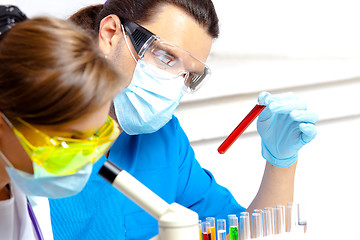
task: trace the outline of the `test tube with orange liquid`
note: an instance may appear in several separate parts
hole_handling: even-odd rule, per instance
[[[211,236],[211,240],[216,240],[216,235],[215,222],[215,218],[213,217],[207,217],[206,220],[207,223],[208,221],[210,225],[208,231],[209,233],[210,231]]]

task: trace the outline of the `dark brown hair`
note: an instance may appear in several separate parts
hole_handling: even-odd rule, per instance
[[[91,6],[83,9],[71,16],[70,20],[86,29],[94,35],[97,35],[99,24],[102,19],[110,14],[114,14],[124,19],[135,22],[139,24],[151,20],[151,16],[156,13],[157,8],[162,4],[171,4],[176,6],[188,13],[191,16],[202,26],[206,28],[209,35],[214,38],[217,38],[219,34],[219,27],[218,18],[213,3],[209,0],[109,0],[103,5]]]
[[[120,80],[117,72],[105,58],[92,38],[81,29],[69,22],[52,18],[37,18],[16,24],[0,42],[0,111],[9,117],[19,117],[32,124],[49,125],[63,123],[77,119],[101,107],[118,93],[124,85]]]

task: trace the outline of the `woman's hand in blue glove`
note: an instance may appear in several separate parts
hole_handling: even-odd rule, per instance
[[[287,93],[272,95],[266,92],[261,92],[258,97],[259,104],[266,105],[266,107],[259,116],[257,122],[257,128],[262,140],[262,154],[265,159],[273,165],[279,167],[288,167],[294,163],[295,163],[298,157],[298,151],[306,144],[316,137],[317,132],[315,125],[318,120],[318,116],[316,113],[307,111],[306,104],[293,93]]]

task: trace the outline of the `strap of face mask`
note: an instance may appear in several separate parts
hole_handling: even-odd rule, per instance
[[[9,161],[7,157],[3,154],[1,150],[0,151],[0,158],[4,160],[4,161],[7,165],[9,167],[13,167],[12,163]],[[10,128],[14,127],[13,126],[12,124],[5,115],[1,112],[0,114],[3,120],[7,123]]]
[[[125,30],[122,24],[121,23],[121,28],[123,33],[125,42],[129,51],[135,62],[136,64],[137,62],[137,61],[131,50],[128,42],[127,39],[126,35]]]
[[[14,168],[14,166],[12,164],[2,152],[1,150],[0,153],[0,158],[3,159],[7,166],[7,167],[11,167]]]

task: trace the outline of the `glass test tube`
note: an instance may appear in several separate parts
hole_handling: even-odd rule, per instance
[[[248,114],[233,131],[224,141],[220,146],[219,145],[218,151],[220,154],[224,154],[228,149],[239,137],[245,130],[261,112],[265,109],[265,105],[256,104],[255,106]]]
[[[262,217],[261,213],[257,212],[253,212],[255,213],[252,213],[252,238],[258,238],[263,237],[263,230]]]
[[[251,238],[250,235],[250,228],[249,213],[247,212],[241,212],[239,218],[239,240],[247,240]]]
[[[229,215],[228,215],[226,228],[227,232],[228,235],[229,233],[230,219],[230,218],[235,217],[237,216],[235,214],[231,214]]]
[[[307,229],[307,222],[305,217],[306,213],[305,215],[303,207],[300,207],[300,204],[297,204],[297,218],[298,218],[297,222],[300,227],[304,227],[303,228],[304,233],[306,233]]]
[[[295,220],[293,212],[293,203],[291,202],[289,202],[286,207],[286,232],[291,232],[293,227],[295,226],[295,221],[293,220]]]
[[[254,209],[254,213],[258,213],[260,214],[260,218],[259,220],[261,224],[261,235],[260,237],[264,236],[263,235],[264,230],[263,229],[264,226],[263,221],[263,210],[259,209]]]
[[[208,217],[205,219],[207,220],[205,221],[210,223],[210,229],[209,227],[208,232],[210,232],[211,236],[211,240],[216,240],[216,236],[215,223],[215,218],[213,217]]]
[[[275,228],[274,221],[274,216],[275,212],[274,208],[270,207],[267,207],[263,210],[265,211],[269,211],[270,213],[270,221],[269,226],[270,224],[271,228],[269,231],[271,231],[272,236],[274,233],[275,235],[275,231],[274,226]]]
[[[229,219],[229,240],[238,240],[238,218],[235,216],[234,216]]]
[[[199,240],[203,240],[202,237],[202,224],[201,220],[198,221],[199,227]]]
[[[273,235],[273,231],[272,216],[272,209],[270,208],[265,208],[263,212],[263,233],[264,237]]]
[[[202,239],[205,240],[211,240],[211,233],[207,231],[209,230],[207,229],[210,229],[210,223],[208,222],[202,222]]]
[[[282,211],[282,232],[286,232],[286,207],[283,205],[278,205],[275,207],[280,208],[282,209],[281,213]]]
[[[224,219],[218,219],[217,222],[217,239],[220,240],[226,240],[226,220]]]
[[[280,234],[285,232],[285,214],[284,212],[285,206],[281,205],[277,205],[275,209],[274,207],[274,226],[275,234]]]

